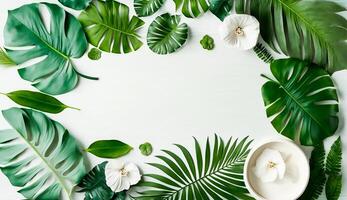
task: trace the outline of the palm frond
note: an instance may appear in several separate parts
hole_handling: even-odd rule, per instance
[[[266,49],[267,48],[260,43],[256,43],[258,44],[253,48],[253,50],[260,59],[262,60],[266,63],[271,63],[274,59],[270,52]]]
[[[328,154],[326,164],[326,173],[329,175],[336,175],[341,173],[342,159],[342,147],[341,138],[339,137],[333,144]]]
[[[198,141],[194,137],[195,143],[195,155],[191,154],[187,148],[178,144],[174,145],[180,150],[182,156],[167,150],[162,151],[167,155],[157,156],[163,163],[148,163],[166,175],[156,174],[145,174],[145,180],[139,185],[150,189],[138,192],[139,196],[134,198],[141,200],[157,199],[164,200],[171,200],[175,199],[186,200],[190,199],[201,200],[206,200],[211,199],[216,200],[223,199],[236,200],[241,199],[245,200],[252,199],[249,195],[243,180],[243,168],[245,160],[250,150],[249,146],[252,142],[247,137],[242,139],[241,141],[229,139],[226,144],[220,137],[216,135],[212,146],[208,137],[204,150],[205,154]]]

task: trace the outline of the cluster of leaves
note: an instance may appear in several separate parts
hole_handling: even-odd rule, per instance
[[[338,200],[342,189],[342,174],[341,170],[342,158],[342,145],[340,137],[339,137],[332,146],[326,159],[326,165],[325,162],[325,155],[324,144],[322,143],[316,146],[312,152],[310,160],[310,169],[311,173],[309,183],[303,195],[298,200],[313,200],[317,199],[321,194],[323,190],[325,184],[325,191],[327,200]]]

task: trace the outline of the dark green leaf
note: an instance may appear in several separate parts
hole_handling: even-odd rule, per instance
[[[205,35],[200,41],[201,46],[205,49],[208,50],[212,50],[214,47],[214,42],[213,38],[208,35]]]
[[[35,109],[41,111],[50,113],[54,113],[54,114],[62,112],[64,109],[68,108],[75,109],[79,110],[79,109],[72,107],[66,105],[61,102],[55,98],[51,96],[42,93],[24,90],[18,90],[20,91],[16,91],[5,94],[3,94],[7,96],[16,103],[22,106],[23,106]]]
[[[152,15],[153,14],[160,9],[166,0],[134,0],[134,5],[135,11],[139,17],[143,17]]]
[[[112,199],[110,200],[125,200],[126,198],[126,192],[125,191],[121,191],[123,192],[115,193]]]
[[[142,27],[144,23],[141,19],[135,16],[131,17],[129,22],[129,10],[128,6],[113,0],[102,1],[100,0],[96,0],[91,3],[88,8],[81,13],[79,19],[83,26],[89,42],[94,46],[99,48],[100,50],[119,54],[122,53],[127,53],[135,51],[141,47],[142,43],[140,37],[137,33],[138,29]]]
[[[225,17],[229,15],[233,7],[233,4],[234,0],[209,0],[210,5],[209,10],[222,21],[223,21]]]
[[[150,24],[147,35],[147,43],[150,49],[154,52],[158,54],[168,54],[174,52],[183,46],[187,39],[189,30],[187,24],[184,23],[180,24],[180,16],[176,15],[171,15],[167,13],[159,16]]]
[[[14,129],[0,131],[0,159],[1,171],[6,175],[13,186],[19,187],[19,191],[26,199],[47,200],[54,200],[61,199],[62,194],[69,197],[73,189],[74,185],[78,183],[86,173],[85,165],[85,161],[76,141],[63,126],[59,123],[50,119],[42,113],[28,109],[11,108],[7,110],[2,111],[4,117],[7,121]]]
[[[140,145],[139,148],[142,154],[146,156],[152,155],[151,154],[153,150],[152,145],[150,143],[146,142],[146,143]]]
[[[266,63],[271,63],[274,59],[272,55],[270,53],[262,44],[258,43],[257,44],[253,49],[257,56]]]
[[[7,54],[5,50],[0,47],[0,65],[9,66],[15,66],[17,65]]]
[[[172,0],[174,1],[176,6],[176,10],[178,10],[181,6],[182,8],[182,12],[184,15],[185,16],[189,18],[193,18],[197,17],[201,15],[209,9],[209,6],[206,0]]]
[[[104,162],[100,164],[99,164],[92,169],[87,175],[85,175],[78,185],[78,186],[82,189],[77,192],[85,192],[85,196],[84,200],[110,200],[114,196],[114,192],[106,185],[105,174],[105,166],[108,162]]]
[[[327,180],[326,184],[325,189],[327,200],[339,200],[340,194],[341,194],[342,186],[342,175],[330,175]]]
[[[117,140],[100,140],[91,144],[86,150],[87,152],[91,153],[96,156],[103,158],[117,158],[125,155],[129,153],[132,149],[131,145],[130,147],[129,145]]]
[[[329,175],[336,175],[341,174],[342,156],[342,146],[341,139],[339,136],[338,138],[333,144],[328,154],[326,164],[326,173]]]
[[[302,145],[314,145],[318,144],[326,138],[334,134],[338,126],[339,119],[337,114],[339,109],[338,104],[338,98],[334,84],[330,76],[322,69],[314,65],[307,62],[294,59],[282,59],[271,62],[271,70],[276,80],[271,80],[265,83],[262,88],[262,94],[266,108],[267,117],[273,117],[271,123],[278,132],[294,141],[298,136]]]
[[[97,48],[93,48],[89,51],[88,56],[91,60],[99,60],[101,57],[102,52],[98,49]]]
[[[282,52],[286,55],[315,63],[324,68],[330,73],[341,70],[347,69],[345,52],[347,51],[347,21],[339,12],[347,11],[345,7],[337,3],[330,0],[320,0],[316,1],[308,0],[263,0],[259,1],[255,0],[236,0],[236,10],[240,13],[248,13],[257,18],[260,23],[261,36],[269,45],[274,51]]]
[[[67,7],[77,10],[81,10],[86,8],[92,0],[59,0],[60,3]]]
[[[82,28],[77,19],[72,15],[66,12],[58,6],[53,4],[45,3],[39,4],[36,3],[23,6],[14,10],[9,11],[8,17],[4,31],[5,45],[9,47],[24,47],[33,46],[33,48],[20,49],[7,49],[8,54],[18,65],[36,58],[44,57],[44,59],[24,68],[18,70],[21,77],[26,80],[32,82],[34,87],[46,93],[55,95],[65,93],[70,91],[76,87],[80,74],[75,68],[71,58],[79,58],[85,53],[88,44]],[[42,19],[42,14],[39,9],[40,5],[47,9],[50,15],[50,29],[46,27]]]

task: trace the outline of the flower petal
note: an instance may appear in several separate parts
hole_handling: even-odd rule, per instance
[[[137,166],[136,165],[132,163],[128,163],[125,167],[125,169],[129,172],[127,178],[130,184],[133,185],[137,184],[141,179],[141,175],[139,170]]]

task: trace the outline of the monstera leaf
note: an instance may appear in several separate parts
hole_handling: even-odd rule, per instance
[[[225,17],[229,15],[233,7],[234,0],[209,0],[210,5],[209,10],[222,21],[223,21]]]
[[[189,18],[194,18],[199,16],[205,12],[209,9],[209,6],[206,0],[174,0],[176,6],[176,10],[179,10],[180,7],[182,7],[182,12],[184,15],[185,16]]]
[[[32,82],[35,87],[43,92],[55,95],[68,92],[75,88],[78,82],[79,75],[72,62],[71,58],[78,58],[82,56],[86,50],[88,44],[80,24],[77,19],[58,6],[47,3],[41,4],[33,4],[25,5],[9,12],[7,21],[4,32],[5,45],[10,48],[7,52],[9,56],[15,63],[20,64],[42,56],[41,60],[30,66],[18,70],[21,77],[26,80]],[[46,27],[42,18],[43,14],[40,11],[39,6],[47,9],[50,15],[49,27]],[[21,47],[19,50],[17,47]]]
[[[59,0],[60,3],[67,7],[77,10],[81,10],[86,8],[92,0]]]
[[[14,129],[0,131],[0,162],[1,170],[8,178],[12,185],[19,187],[19,191],[26,199],[48,200],[56,200],[61,199],[62,192],[71,199],[70,195],[74,185],[77,184],[86,172],[84,164],[84,160],[75,140],[63,126],[57,122],[50,119],[42,113],[27,109],[12,108],[3,112],[3,116]]]
[[[154,167],[163,172],[164,175],[158,174],[145,174],[145,181],[139,185],[147,187],[145,191],[139,192],[140,196],[135,198],[141,200],[157,199],[164,200],[171,200],[175,199],[186,200],[194,199],[198,200],[219,199],[224,199],[235,200],[239,199],[246,200],[252,200],[248,193],[243,181],[243,168],[245,160],[249,152],[249,146],[251,142],[246,137],[240,141],[229,139],[226,143],[216,135],[213,146],[207,138],[204,155],[202,149],[199,143],[195,139],[195,160],[191,153],[183,145],[176,145],[180,150],[183,156],[180,157],[178,154],[165,150],[166,156],[156,156],[165,164],[159,163],[149,163]]]
[[[315,63],[324,68],[330,73],[341,70],[347,69],[345,53],[347,50],[347,20],[337,13],[347,10],[346,8],[334,2],[327,0],[263,0],[259,1],[247,0],[236,0],[236,10],[240,13],[249,13],[257,18],[260,22],[262,38],[269,44],[271,48],[278,52],[282,52],[286,55]]]
[[[134,6],[136,14],[141,17],[149,16],[153,14],[161,8],[163,4],[166,0],[134,0]]]
[[[154,52],[158,54],[166,54],[174,52],[178,49],[183,46],[187,39],[189,30],[187,24],[184,23],[180,24],[180,16],[176,15],[171,15],[167,13],[157,17],[150,25],[148,30],[147,39],[147,43],[150,49]]]
[[[264,84],[262,88],[262,94],[264,102],[267,107],[266,112],[268,117],[273,117],[272,124],[277,131],[283,135],[293,140],[299,138],[302,145],[313,145],[321,143],[322,140],[334,134],[338,126],[338,97],[331,77],[323,70],[314,65],[307,62],[294,59],[283,59],[271,62],[271,70],[276,80],[271,80]]]
[[[119,54],[123,52],[123,53],[127,53],[138,50],[142,46],[142,42],[140,41],[140,37],[137,33],[137,30],[145,24],[140,18],[133,16],[129,22],[129,7],[113,0],[109,0],[105,1],[97,0],[92,3],[89,7],[80,14],[79,19],[83,26],[89,42],[94,46],[99,48],[100,50]]]

